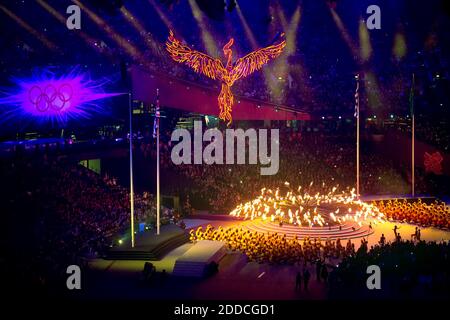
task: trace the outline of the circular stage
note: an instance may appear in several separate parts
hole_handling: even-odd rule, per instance
[[[308,237],[312,239],[317,238],[321,238],[321,240],[351,239],[366,237],[373,233],[373,229],[370,229],[368,225],[363,225],[361,226],[355,222],[347,221],[339,225],[323,227],[303,227],[287,224],[279,225],[279,223],[264,221],[260,219],[254,219],[256,220],[246,221],[241,224],[242,228],[248,230],[255,232],[267,234],[272,234],[276,233],[284,235],[289,238],[294,238],[296,235],[300,240]]]
[[[361,201],[353,190],[339,191],[337,186],[327,187],[323,184],[318,188],[323,191],[312,190],[313,182],[306,188],[300,186],[296,189],[292,189],[288,181],[285,185],[274,190],[263,188],[259,196],[248,202],[237,205],[229,215],[247,220],[241,225],[248,230],[261,233],[285,235],[290,238],[296,237],[300,239],[306,238],[327,240],[363,238],[369,236],[374,230],[368,226],[385,222],[384,215],[375,205]]]

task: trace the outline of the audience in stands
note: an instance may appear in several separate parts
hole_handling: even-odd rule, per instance
[[[7,210],[2,210],[3,218],[18,229],[25,225],[25,229],[19,231],[21,239],[19,243],[12,242],[16,246],[25,246],[5,249],[14,272],[32,276],[34,282],[47,283],[49,279],[57,278],[67,265],[74,264],[83,265],[82,257],[101,256],[105,249],[118,243],[118,238],[125,234],[130,225],[130,205],[128,189],[118,185],[114,178],[103,177],[80,165],[72,164],[63,159],[46,157],[41,158],[34,157],[33,160],[17,159],[0,163],[2,174],[1,190]],[[135,224],[143,222],[151,228],[154,224],[156,213],[156,201],[153,195],[146,193],[135,193]],[[170,209],[163,207],[161,213],[161,223],[173,222],[179,214]],[[10,229],[6,235],[10,244],[16,231]]]

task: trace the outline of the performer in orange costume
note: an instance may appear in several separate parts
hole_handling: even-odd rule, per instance
[[[166,43],[166,48],[173,59],[177,62],[184,63],[199,73],[202,73],[212,79],[217,79],[222,82],[221,91],[218,98],[218,102],[220,109],[219,118],[225,121],[230,125],[232,121],[231,113],[234,102],[234,98],[230,87],[239,79],[247,76],[259,69],[271,59],[278,57],[282,52],[286,44],[285,40],[277,44],[273,45],[254,51],[239,59],[233,65],[231,47],[235,41],[231,38],[227,44],[222,48],[227,62],[225,68],[219,59],[210,57],[209,55],[193,50],[176,39],[171,29],[169,37]]]

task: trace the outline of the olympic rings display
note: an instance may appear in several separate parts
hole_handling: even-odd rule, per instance
[[[63,110],[67,103],[72,99],[73,95],[73,90],[71,86],[67,84],[62,84],[57,88],[53,85],[49,84],[43,89],[39,86],[35,85],[31,87],[28,91],[28,95],[29,101],[33,104],[37,111],[41,112],[45,112],[51,109],[55,111],[59,111]]]

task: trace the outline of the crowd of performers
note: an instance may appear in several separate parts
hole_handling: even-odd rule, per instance
[[[193,242],[201,240],[224,241],[230,250],[239,251],[245,254],[250,261],[276,263],[286,263],[290,264],[301,263],[312,263],[319,261],[341,259],[351,256],[355,254],[355,246],[350,239],[344,244],[339,238],[335,240],[317,238],[313,239],[308,238],[300,239],[296,236],[290,239],[284,234],[275,233],[271,234],[266,234],[248,230],[238,227],[224,228],[220,226],[217,229],[210,225],[205,228],[190,229],[190,240]],[[430,226],[443,229],[450,229],[450,207],[443,202],[434,201],[433,203],[427,204],[421,200],[414,202],[396,199],[385,201],[373,202],[385,215],[387,219],[414,224],[425,227]],[[415,233],[411,235],[411,241],[421,241],[421,229],[415,227]],[[402,239],[396,225],[394,229],[395,241],[401,243]],[[386,239],[383,233],[378,244],[382,246],[386,245]],[[367,248],[367,242],[363,237],[360,248]]]
[[[340,239],[323,241],[319,238],[315,239],[306,238],[300,239],[295,236],[294,238],[289,238],[284,235],[276,233],[270,234],[265,234],[236,227],[226,228],[219,226],[218,228],[208,225],[205,229],[201,226],[196,229],[190,229],[190,240],[193,242],[203,240],[208,240],[221,241],[225,242],[230,250],[243,252],[250,261],[276,263],[285,263],[289,264],[302,263],[313,263],[319,260],[334,259],[340,259],[355,253],[355,245],[349,239],[346,244],[342,244]],[[367,245],[366,240],[362,239],[361,245]]]
[[[450,207],[446,205],[446,203],[436,200],[428,205],[420,199],[415,202],[409,202],[405,199],[401,200],[396,199],[392,200],[375,202],[373,204],[377,206],[380,211],[384,213],[387,219],[409,223],[419,225],[425,227],[434,227],[444,229],[450,229]]]

